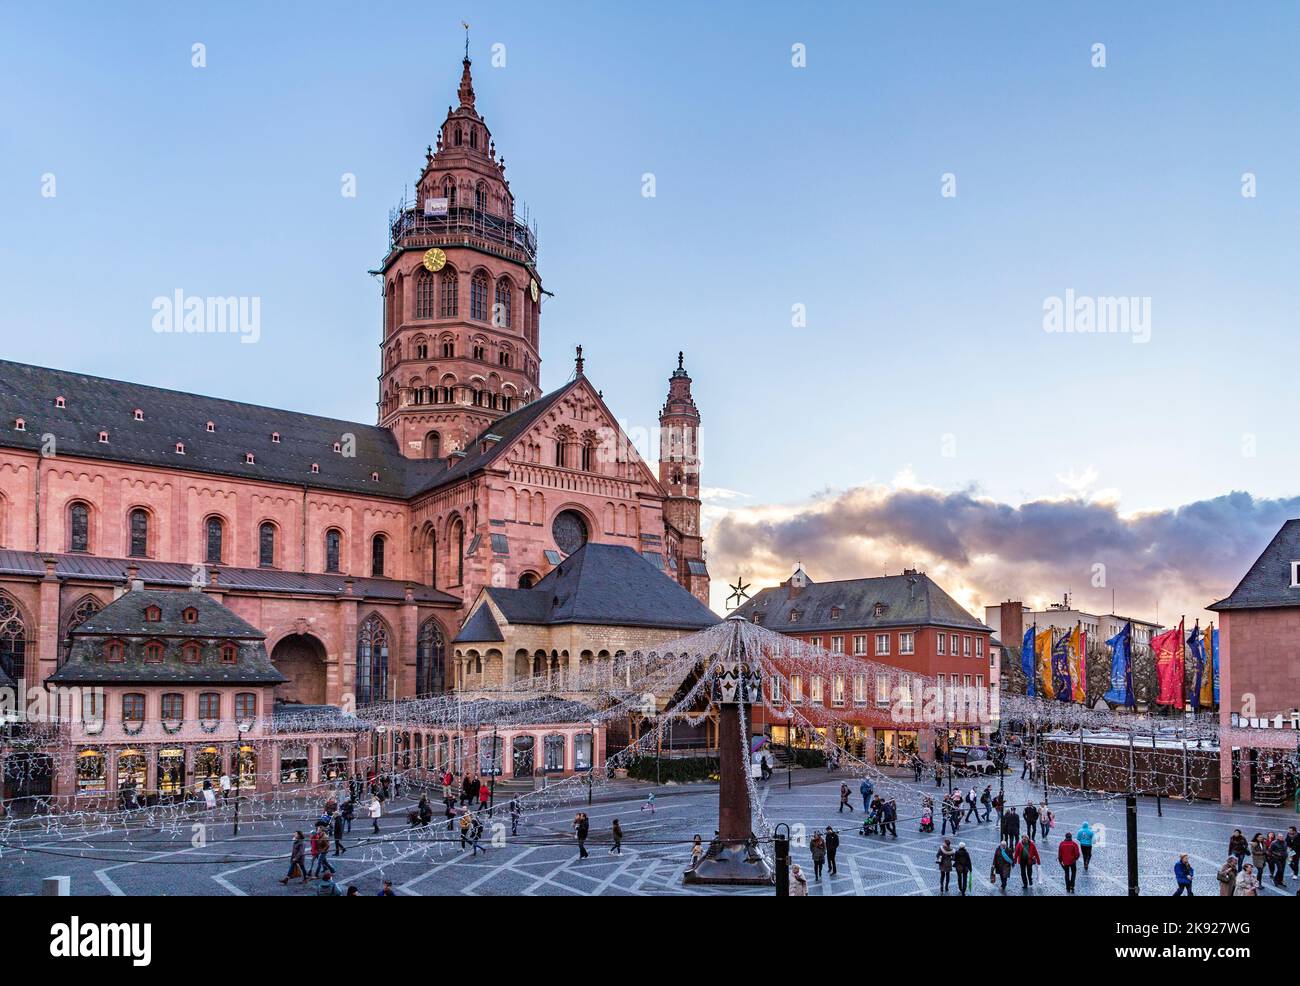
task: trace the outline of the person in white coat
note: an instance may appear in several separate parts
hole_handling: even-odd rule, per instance
[[[798,864],[794,864],[791,868],[790,875],[789,896],[808,896],[808,885],[807,880]]]
[[[369,814],[372,820],[374,834],[379,834],[380,830],[379,825],[379,820],[382,815],[382,802],[378,796],[373,796],[369,808]]]
[[[223,802],[228,801],[231,792],[232,784],[230,776],[224,772],[219,779],[219,785],[221,792]]]

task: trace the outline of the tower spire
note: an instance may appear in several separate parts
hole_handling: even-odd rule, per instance
[[[471,61],[469,55],[469,22],[461,21],[466,33],[462,77],[458,92],[460,107],[473,110],[475,105],[475,97],[471,74]]]

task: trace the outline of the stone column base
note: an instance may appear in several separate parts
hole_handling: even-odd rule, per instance
[[[772,870],[766,859],[755,849],[742,842],[723,844],[716,855],[703,858],[697,866],[684,872],[683,883],[691,885],[703,884],[724,885],[771,885],[773,880]]]

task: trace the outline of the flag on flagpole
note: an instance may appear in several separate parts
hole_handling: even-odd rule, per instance
[[[1036,694],[1036,678],[1034,666],[1035,642],[1035,626],[1025,630],[1022,641],[1020,660],[1021,660],[1021,669],[1026,679],[1026,695],[1033,698]]]
[[[1051,649],[1051,662],[1053,685],[1056,699],[1063,702],[1070,702],[1072,698],[1072,689],[1069,646],[1070,634],[1064,631],[1053,643]]]
[[[1081,626],[1081,622],[1076,621],[1076,626],[1069,636],[1069,673],[1072,686],[1072,701],[1083,704],[1086,700],[1085,691],[1085,657],[1084,646],[1085,634]]]
[[[1211,703],[1205,700],[1205,686],[1208,682],[1212,688],[1212,676],[1206,677],[1205,656],[1202,632],[1197,623],[1188,637],[1187,642],[1188,649],[1195,664],[1195,686],[1191,695],[1191,703],[1193,711],[1199,711],[1203,702],[1207,705]]]
[[[1151,637],[1151,645],[1158,683],[1157,704],[1182,707],[1183,696],[1182,677],[1184,670],[1182,653],[1183,647],[1183,636],[1181,626]]]
[[[1216,706],[1220,700],[1220,670],[1219,647],[1219,630],[1211,624],[1208,632],[1206,645],[1212,665],[1212,700]]]
[[[1051,656],[1052,648],[1052,632],[1050,628],[1045,630],[1035,632],[1035,649],[1037,668],[1040,684],[1041,697],[1049,701],[1055,698],[1056,694],[1053,681]]]
[[[1110,687],[1103,697],[1107,701],[1118,705],[1136,706],[1132,688],[1131,655],[1132,624],[1128,621],[1122,630],[1106,642],[1111,651],[1111,664]]]

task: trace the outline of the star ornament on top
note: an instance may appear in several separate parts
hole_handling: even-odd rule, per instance
[[[744,582],[743,577],[738,577],[736,584],[728,584],[732,591],[727,600],[728,609],[734,609],[742,605],[744,601],[748,600],[750,597],[747,591],[751,584]],[[732,602],[733,598],[735,602],[733,606]]]

